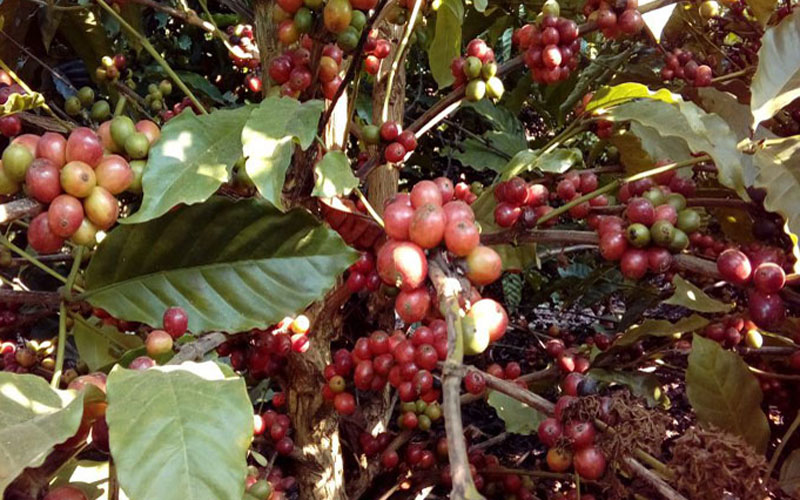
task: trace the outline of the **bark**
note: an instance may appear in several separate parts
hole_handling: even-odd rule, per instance
[[[254,0],[252,4],[255,18],[254,27],[254,33],[260,57],[261,67],[265,73],[262,78],[263,84],[262,92],[265,96],[270,86],[269,79],[266,75],[266,71],[269,66],[270,60],[276,55],[277,51],[276,26],[272,19],[271,13],[274,2],[273,0]]]

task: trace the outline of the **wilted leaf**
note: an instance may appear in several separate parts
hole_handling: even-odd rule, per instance
[[[662,303],[666,304],[680,306],[687,308],[694,311],[706,313],[722,313],[730,311],[734,305],[724,303],[716,300],[710,297],[698,287],[686,280],[677,273],[673,279],[673,283],[675,290],[672,296]]]
[[[547,416],[519,401],[497,391],[491,390],[488,393],[488,404],[494,408],[500,418],[504,421],[506,431],[514,434],[529,435],[536,433],[538,426]]]
[[[589,371],[587,376],[602,382],[620,384],[629,388],[632,394],[643,398],[647,400],[649,406],[655,406],[665,397],[658,379],[655,375],[647,373],[637,372],[630,372],[610,371],[596,368]]]
[[[140,209],[131,216],[121,220],[122,223],[133,224],[152,220],[166,213],[174,207],[181,204],[189,205],[205,201],[228,179],[230,170],[242,156],[241,132],[244,125],[253,110],[253,106],[246,106],[236,109],[215,111],[206,115],[195,115],[189,109],[167,122],[162,129],[161,137],[150,150],[142,181],[144,195]]]
[[[796,10],[784,19],[776,26],[768,29],[762,37],[762,43],[758,53],[758,65],[752,81],[751,89],[752,93],[751,106],[753,117],[753,126],[772,117],[781,109],[800,96],[800,53],[797,49],[800,45],[800,13]]]
[[[656,337],[667,337],[696,331],[706,326],[710,321],[698,315],[694,315],[681,319],[674,324],[666,320],[658,320],[648,319],[643,322],[628,329],[614,344],[616,346],[628,346],[633,344],[641,338],[649,336]]]
[[[183,208],[143,224],[122,226],[112,231],[99,246],[87,270],[87,291],[85,296],[93,305],[104,309],[117,318],[158,326],[167,307],[180,306],[187,310],[190,331],[197,333],[213,330],[235,332],[272,325],[287,315],[301,310],[324,294],[357,256],[333,231],[321,225],[308,212],[299,209],[283,213],[267,203],[254,199],[237,202],[214,197],[204,204]]]
[[[345,154],[340,151],[328,151],[321,160],[315,167],[315,187],[311,196],[330,198],[340,195],[349,195],[352,190],[358,187],[359,182],[353,173],[349,162]]]
[[[73,391],[60,391],[52,389],[42,377],[29,374],[19,374],[0,371],[0,496],[10,484],[25,468],[40,466],[56,445],[63,442],[77,432],[83,413],[83,393],[77,394]]]
[[[41,106],[45,103],[45,98],[40,94],[35,92],[30,94],[24,94],[14,93],[9,96],[4,104],[0,105],[0,117],[24,111],[35,109]]]
[[[780,470],[779,483],[782,490],[788,494],[794,496],[800,493],[800,449],[794,449],[784,461]]]
[[[109,428],[110,447],[120,485],[132,500],[157,499],[161,500],[240,500],[244,491],[244,481],[246,474],[246,453],[252,439],[252,408],[243,378],[225,374],[215,362],[204,362],[152,368],[143,372],[115,368],[108,377],[108,408],[106,416]]]
[[[462,26],[464,15],[464,6],[462,0],[442,0],[436,13],[435,35],[428,49],[428,57],[432,75],[440,89],[453,84],[454,78],[450,70],[450,65],[454,58],[461,57]]]
[[[262,196],[278,208],[283,209],[281,195],[285,180],[285,176],[297,144],[304,150],[310,146],[316,136],[317,126],[323,107],[322,101],[314,100],[303,102],[287,97],[272,97],[263,100],[248,118],[241,133],[241,140],[244,155],[248,158],[245,165],[246,171],[255,184]]]
[[[676,100],[672,93],[665,89],[661,89],[655,92],[649,90],[647,86],[639,83],[624,83],[613,86],[606,86],[599,89],[595,92],[593,98],[585,107],[585,112],[600,112],[636,99],[641,99],[656,100],[668,103],[674,103]]]
[[[95,325],[86,320],[77,319],[72,332],[81,361],[85,361],[90,371],[94,371],[117,361],[125,352],[142,346],[144,342],[136,335],[127,335],[110,325],[102,324]]]
[[[745,363],[737,353],[725,350],[716,342],[695,334],[693,341],[686,374],[687,395],[690,403],[697,414],[700,423],[708,423],[742,437],[755,448],[758,453],[764,453],[769,440],[770,430],[766,415],[761,409],[763,395],[757,378],[750,372]]]

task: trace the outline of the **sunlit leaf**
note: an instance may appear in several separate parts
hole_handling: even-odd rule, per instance
[[[41,106],[45,103],[45,98],[40,94],[35,92],[30,94],[27,93],[23,94],[15,93],[8,96],[7,101],[0,106],[0,117],[24,111],[35,109]]]
[[[643,84],[630,82],[612,86],[606,86],[599,89],[595,92],[593,98],[585,107],[585,111],[597,113],[636,99],[641,99],[656,100],[668,103],[672,103],[676,100],[674,95],[666,89],[660,89],[654,92]]]
[[[359,182],[353,173],[349,162],[345,154],[340,151],[329,151],[315,167],[315,187],[311,196],[330,198],[340,195],[349,195],[352,190],[358,187]]]
[[[761,40],[761,46],[758,52],[758,65],[752,81],[751,89],[752,93],[751,104],[754,125],[770,118],[781,109],[800,96],[800,53],[797,49],[800,45],[800,13],[796,10],[784,19],[777,26],[767,29]]]
[[[707,325],[710,321],[700,316],[695,314],[681,319],[675,323],[665,320],[661,320],[647,319],[640,324],[632,327],[625,332],[614,344],[616,346],[628,346],[634,344],[640,339],[647,336],[658,337],[669,337],[699,330]]]
[[[492,390],[488,392],[488,404],[494,408],[500,418],[504,421],[506,431],[514,434],[529,435],[536,433],[538,426],[547,416],[519,401],[497,391]]]
[[[709,296],[699,288],[676,273],[673,279],[673,284],[675,288],[674,294],[662,303],[681,306],[697,312],[710,313],[722,313],[730,311],[734,305],[724,303],[714,299]]]

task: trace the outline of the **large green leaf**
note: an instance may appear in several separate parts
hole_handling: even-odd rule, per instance
[[[315,167],[315,187],[311,195],[326,198],[330,198],[339,195],[349,195],[351,191],[359,186],[359,180],[355,176],[346,155],[340,151],[329,151]]]
[[[559,148],[543,153],[539,150],[525,150],[518,153],[505,165],[501,172],[503,181],[527,171],[537,170],[544,173],[555,173],[559,174],[565,172],[571,168],[583,164],[583,156],[581,150],[577,148]]]
[[[785,218],[787,228],[796,244],[800,231],[800,135],[773,140],[771,146],[757,151],[754,157],[757,170],[754,186],[766,189],[764,205],[768,211],[777,212]]]
[[[503,171],[511,158],[520,151],[527,150],[527,140],[523,137],[505,132],[491,130],[484,133],[480,139],[469,137],[462,142],[456,147],[444,151],[445,155],[449,153],[464,165],[480,171],[488,168],[497,172]]]
[[[281,195],[285,180],[285,176],[297,143],[304,150],[310,146],[316,136],[317,126],[323,107],[322,101],[313,100],[302,103],[289,97],[270,97],[262,101],[249,117],[241,134],[244,156],[248,157],[245,167],[248,175],[252,179],[262,196],[279,208],[283,208]]]
[[[36,467],[42,464],[55,445],[63,442],[77,432],[83,412],[83,393],[53,390],[42,377],[26,374],[18,374],[7,372],[0,372],[0,496],[14,479],[28,467]]]
[[[794,449],[789,455],[782,464],[780,471],[779,482],[781,489],[789,495],[794,496],[800,494],[800,449]]]
[[[683,318],[675,323],[672,323],[666,320],[658,320],[648,319],[643,322],[628,329],[614,344],[616,346],[628,346],[633,344],[642,338],[647,336],[660,337],[667,337],[697,331],[705,326],[710,322],[706,319],[696,314],[689,317]]]
[[[599,89],[595,92],[593,98],[585,107],[585,111],[598,113],[633,100],[640,99],[656,100],[668,103],[672,103],[676,101],[676,97],[666,89],[660,89],[655,92],[651,91],[648,87],[642,84],[630,82],[612,86],[606,86]]]
[[[215,362],[204,362],[151,368],[145,371],[134,371],[116,367],[108,377],[108,408],[106,416],[109,429],[110,448],[120,485],[131,500],[241,500],[246,472],[246,453],[252,438],[252,408],[243,378],[226,375]]]
[[[699,422],[711,424],[742,437],[760,453],[765,451],[770,435],[770,430],[766,415],[761,409],[763,395],[757,379],[737,353],[725,350],[716,342],[695,334],[693,341],[686,374],[687,393],[689,401],[698,416]]]
[[[488,404],[494,408],[500,418],[504,421],[506,431],[516,434],[527,435],[535,434],[541,421],[547,416],[517,400],[497,391],[491,390],[488,394]]]
[[[454,78],[450,70],[450,65],[453,60],[461,55],[462,27],[464,16],[464,6],[462,0],[442,0],[436,13],[435,35],[428,49],[428,57],[432,75],[440,89],[453,84]]]
[[[228,179],[231,168],[242,156],[241,130],[253,110],[253,105],[235,109],[215,111],[206,115],[195,115],[190,111],[185,111],[165,124],[160,138],[150,151],[142,181],[144,194],[140,211],[121,221],[125,223],[139,223],[155,219],[180,204],[189,205],[205,201]]]
[[[752,94],[751,103],[754,125],[770,118],[781,109],[800,96],[800,41],[800,13],[796,10],[791,14],[783,19],[780,24],[767,30],[762,38],[762,43],[758,53],[758,65],[752,81],[751,90]]]
[[[662,303],[667,304],[681,306],[697,312],[710,313],[724,313],[730,311],[734,305],[724,303],[716,300],[710,297],[699,288],[679,275],[677,273],[673,279],[673,284],[675,288],[674,294]]]
[[[31,94],[24,94],[14,93],[9,96],[4,104],[0,105],[0,117],[24,111],[35,109],[41,106],[45,103],[45,98],[40,94],[35,92]]]
[[[137,335],[128,335],[118,330],[113,326],[104,324],[92,324],[88,320],[76,319],[72,333],[81,360],[85,362],[92,372],[117,361],[127,351],[141,347],[144,343]]]
[[[664,399],[666,396],[657,377],[651,373],[612,371],[596,368],[589,371],[587,375],[591,378],[611,384],[620,384],[629,388],[634,395],[644,398],[650,406],[654,406]]]
[[[676,138],[685,141],[689,149],[694,153],[705,152],[711,156],[718,170],[718,178],[721,184],[735,190],[743,199],[749,199],[746,193],[742,165],[742,155],[737,148],[738,140],[727,123],[719,116],[707,113],[692,102],[679,101],[671,103],[652,99],[629,102],[612,108],[608,113],[617,121],[627,121],[636,122],[658,133],[654,136],[641,137],[645,151],[651,149],[645,142],[661,138]]]
[[[117,227],[100,245],[87,270],[87,298],[93,305],[105,309],[115,317],[155,325],[160,324],[164,310],[171,306],[181,306],[188,312],[190,330],[195,333],[212,330],[235,332],[274,324],[286,315],[303,309],[333,286],[337,277],[356,259],[357,253],[347,246],[335,232],[321,225],[309,213],[298,209],[284,214],[267,203],[253,199],[237,202],[214,197],[204,204],[183,208],[143,224]]]

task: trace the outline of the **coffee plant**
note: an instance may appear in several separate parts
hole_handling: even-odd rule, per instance
[[[4,0],[0,5],[0,489],[4,500],[241,500],[450,498],[455,500],[800,499],[800,281],[800,15],[793,0],[550,0],[519,3],[453,0],[188,0]]]

